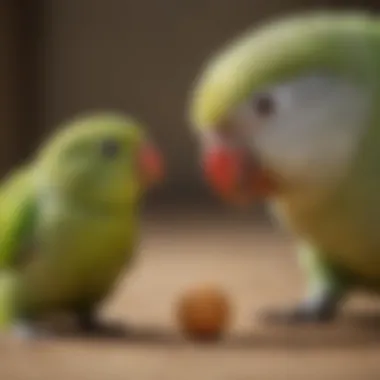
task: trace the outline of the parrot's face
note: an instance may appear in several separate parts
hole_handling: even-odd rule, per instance
[[[322,60],[315,55],[299,64],[301,69],[287,70],[286,64],[293,59],[297,65],[297,55],[292,57],[292,42],[286,34],[283,39],[279,28],[276,33],[269,30],[247,44],[246,49],[251,49],[251,54],[245,53],[239,58],[240,51],[232,49],[229,56],[227,51],[205,74],[197,89],[194,99],[194,117],[197,121],[196,129],[202,145],[202,161],[207,180],[218,193],[228,200],[236,202],[249,202],[259,198],[274,197],[308,189],[327,189],[336,184],[350,169],[362,135],[368,124],[371,106],[371,92],[368,87],[339,72],[335,66],[328,67],[328,59]],[[269,52],[265,48],[266,33],[271,35],[267,42],[278,48],[278,53]],[[246,84],[242,85],[244,81],[244,69],[247,73]],[[316,45],[314,54],[323,49]],[[288,43],[288,51],[282,46]],[[319,60],[323,61],[321,65],[315,64]],[[292,41],[297,44],[295,36]]]
[[[163,175],[163,159],[157,147],[143,135],[140,126],[130,120],[119,117],[106,116],[95,118],[83,119],[58,132],[54,139],[43,151],[39,173],[44,183],[51,187],[59,188],[68,193],[79,198],[84,198],[89,201],[97,201],[117,204],[134,202],[142,192],[161,180]]]
[[[334,183],[346,173],[353,158],[368,109],[367,97],[360,89],[349,83],[336,77],[311,74],[293,78],[282,83],[254,92],[250,98],[240,104],[219,124],[214,125],[212,129],[200,134],[204,151],[203,161],[208,178],[218,191],[233,194],[243,200],[244,197],[270,196],[295,187],[327,186]]]

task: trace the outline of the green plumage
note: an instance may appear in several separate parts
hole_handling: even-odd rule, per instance
[[[134,121],[121,115],[99,114],[80,118],[58,129],[40,149],[30,164],[8,176],[0,189],[0,325],[5,328],[21,320],[33,320],[51,312],[69,311],[74,313],[84,311],[92,312],[114,287],[118,279],[134,258],[137,239],[140,191],[136,161],[136,155],[143,133],[139,125]]]
[[[301,318],[323,318],[335,311],[338,301],[352,287],[360,286],[380,292],[380,87],[380,19],[363,13],[335,13],[321,12],[278,20],[250,31],[227,47],[208,63],[196,84],[191,101],[190,114],[194,127],[201,135],[206,131],[214,132],[224,120],[232,116],[238,107],[254,95],[281,83],[289,83],[305,76],[317,73],[332,76],[363,90],[370,99],[369,112],[346,173],[327,187],[323,180],[310,188],[303,188],[294,182],[292,193],[285,190],[274,199],[274,205],[277,212],[285,222],[299,236],[301,262],[307,275],[309,287],[306,303],[296,310],[296,315]]]
[[[252,93],[268,86],[305,73],[322,70],[347,76],[352,80],[356,80],[369,86],[378,85],[372,81],[379,71],[380,53],[380,24],[379,19],[365,14],[349,13],[340,14],[318,13],[274,21],[248,31],[219,52],[207,63],[196,84],[191,98],[190,117],[196,129],[206,129],[213,125]]]

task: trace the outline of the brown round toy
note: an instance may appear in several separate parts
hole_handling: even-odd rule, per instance
[[[185,334],[193,339],[205,341],[216,340],[222,336],[226,329],[230,319],[231,309],[227,295],[219,288],[215,286],[203,286],[189,290],[183,295],[179,301],[177,312],[178,321],[182,330]]]

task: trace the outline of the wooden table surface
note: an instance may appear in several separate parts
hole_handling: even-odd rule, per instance
[[[246,221],[238,221],[227,216],[207,217],[203,215],[175,218],[162,214],[146,220],[142,237],[140,258],[124,279],[105,307],[103,317],[128,323],[134,331],[131,337],[125,340],[58,339],[34,342],[23,342],[5,339],[0,342],[0,380],[104,380],[217,380],[314,379],[378,379],[380,375],[380,311],[377,299],[354,294],[344,307],[341,317],[331,325],[285,328],[264,326],[259,317],[261,311],[273,306],[286,305],[296,301],[303,291],[301,274],[297,268],[291,240],[284,235]],[[233,324],[223,342],[206,345],[199,345],[186,341],[178,331],[173,312],[176,300],[187,288],[206,282],[219,284],[228,291],[234,306]]]

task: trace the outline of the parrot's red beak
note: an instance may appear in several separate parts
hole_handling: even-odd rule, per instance
[[[203,153],[202,161],[204,173],[207,181],[214,191],[227,201],[234,203],[243,204],[250,203],[258,199],[266,198],[276,192],[276,187],[275,182],[270,175],[256,159],[245,148],[237,148],[220,143],[216,143],[206,148]]]
[[[155,144],[150,141],[146,141],[142,143],[140,148],[138,161],[141,178],[144,187],[150,187],[155,185],[161,182],[164,178],[165,174],[164,161],[163,156],[158,148]]]

